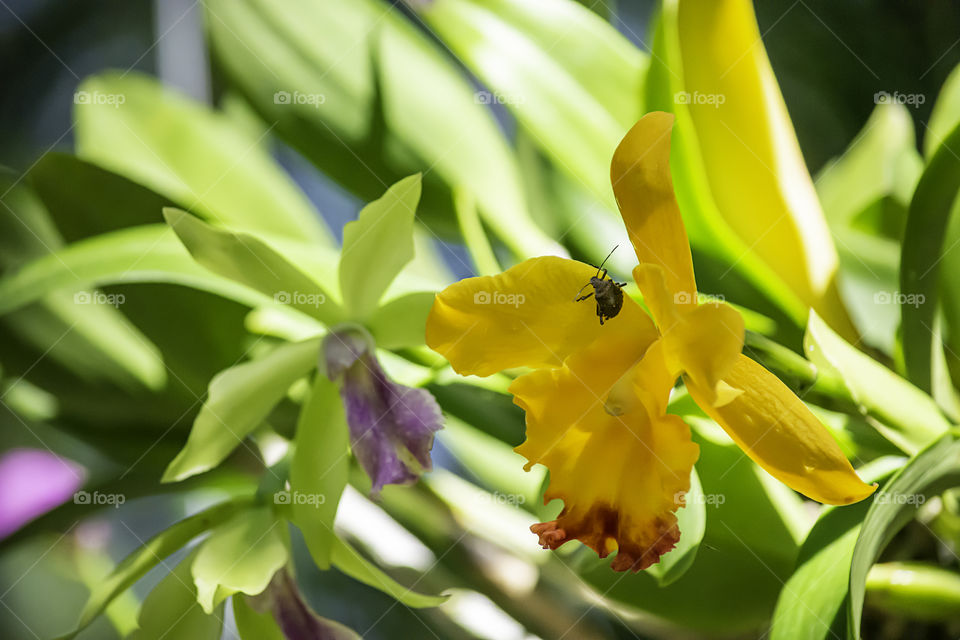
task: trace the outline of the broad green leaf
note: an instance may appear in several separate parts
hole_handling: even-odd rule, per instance
[[[327,324],[334,324],[342,319],[342,311],[324,288],[265,242],[254,236],[216,228],[183,211],[175,209],[165,209],[164,215],[168,223],[197,262],[215,273],[246,285],[266,295],[279,303],[291,306]]]
[[[75,629],[61,639],[69,640],[90,624],[116,596],[124,591],[165,558],[185,545],[198,535],[220,524],[241,510],[247,508],[248,500],[239,500],[220,504],[180,521],[154,537],[125,558],[91,595],[81,614]]]
[[[859,640],[866,581],[868,573],[884,549],[900,529],[916,516],[918,508],[926,499],[936,495],[948,488],[960,486],[960,442],[952,435],[946,435],[913,458],[877,494],[864,520],[860,535],[855,546],[851,562],[849,599],[847,603],[847,638]]]
[[[339,283],[346,310],[351,317],[360,320],[364,319],[374,311],[385,291],[400,271],[414,256],[413,231],[415,216],[421,193],[421,176],[417,173],[394,184],[378,199],[368,204],[361,210],[357,219],[344,225],[343,245],[339,267]]]
[[[478,95],[490,102],[504,104],[571,180],[582,181],[597,199],[614,209],[609,186],[609,163],[618,141],[643,111],[641,89],[647,58],[610,25],[588,10],[568,0],[552,0],[533,7],[519,0],[498,0],[492,3],[475,0],[437,0],[415,6],[427,24],[492,90]],[[576,55],[590,50],[591,56]]]
[[[231,599],[238,633],[241,640],[287,640],[274,618],[269,612],[261,613],[254,610],[247,601],[247,597],[235,596]]]
[[[145,185],[177,202],[180,206],[234,228],[268,233],[330,245],[333,241],[305,196],[282,171],[260,144],[260,140],[270,132],[265,124],[259,138],[253,138],[226,118],[165,88],[156,80],[139,74],[108,72],[86,79],[80,86],[75,116],[77,153],[81,157]]]
[[[844,507],[825,507],[801,548],[796,570],[783,587],[774,614],[771,629],[771,640],[826,640],[830,638],[842,638],[844,633],[844,619],[843,604],[848,591],[850,562],[863,520],[871,504],[870,500]],[[858,470],[859,475],[867,482],[880,481],[902,466],[904,459],[897,457],[880,458]]]
[[[659,563],[649,568],[647,572],[654,576],[661,587],[669,585],[684,575],[694,562],[705,532],[707,498],[703,493],[695,468],[691,473],[690,489],[685,496],[685,506],[677,511],[678,526],[683,535],[675,548],[663,556]],[[714,497],[709,506],[713,507],[718,498]]]
[[[338,538],[334,538],[332,549],[332,562],[339,570],[360,582],[384,592],[408,607],[419,608],[438,606],[448,600],[448,595],[432,596],[413,591],[399,584],[348,544]]]
[[[78,378],[96,383],[106,382],[140,393],[145,387],[155,391],[161,389],[166,381],[166,370],[159,350],[116,307],[122,299],[107,297],[91,291],[78,291],[74,293],[52,293],[36,307],[23,310],[6,318],[5,322],[23,343],[36,353],[30,361],[30,370],[40,360],[51,360],[61,365]],[[0,171],[0,258],[0,271],[7,275],[25,263],[45,256],[59,249],[63,243],[46,210],[33,192],[12,175]]]
[[[836,372],[842,378],[854,400],[861,406],[866,416],[876,419],[871,422],[881,434],[906,453],[913,455],[942,435],[950,428],[950,424],[931,397],[851,345],[833,331],[811,310],[804,343],[807,356],[818,367]]]
[[[163,476],[163,482],[179,481],[217,466],[264,420],[276,404],[285,397],[292,384],[316,367],[320,346],[319,338],[301,342],[283,344],[262,358],[232,367],[217,374],[210,383],[208,396],[195,420],[186,444],[167,468]]]
[[[200,545],[192,566],[192,574],[197,593],[197,600],[205,612],[210,613],[229,596],[238,593],[253,595],[261,593],[268,585],[275,572],[284,566],[289,559],[287,522],[275,517],[270,505],[247,509],[221,525]]]
[[[126,283],[172,283],[207,291],[252,306],[269,302],[265,296],[232,280],[215,275],[197,265],[170,228],[165,225],[144,225],[102,234],[66,246],[53,253],[47,254],[27,263],[0,281],[0,314],[8,313],[34,302],[56,291]]]
[[[290,471],[290,486],[292,521],[302,532],[313,560],[320,569],[328,569],[334,536],[333,524],[341,494],[348,481],[349,461],[349,435],[342,401],[337,386],[322,375],[316,375],[310,395],[302,407],[298,422]]]
[[[923,167],[923,161],[917,149],[912,118],[905,105],[894,103],[882,103],[877,105],[861,132],[842,154],[828,163],[819,174],[816,181],[817,192],[828,222],[834,232],[847,231],[857,225],[857,218],[883,198],[891,198],[905,210]],[[886,235],[882,226],[860,228],[865,231]],[[891,221],[895,227],[904,221]]]
[[[203,611],[197,601],[197,595],[191,572],[191,566],[196,554],[195,550],[178,564],[146,597],[141,608],[138,620],[139,628],[129,636],[129,640],[159,640],[179,638],[188,638],[192,640],[220,640],[223,624],[223,606],[219,607],[209,615]]]
[[[932,158],[940,146],[960,122],[960,64],[949,75],[943,84],[932,111],[923,136],[923,143],[924,155],[928,158]]]
[[[876,107],[860,133],[840,156],[830,161],[817,177],[816,186],[820,201],[837,245],[845,278],[841,284],[852,315],[866,342],[892,354],[895,348],[895,333],[900,320],[899,307],[893,300],[898,287],[900,242],[910,200],[924,164],[917,150],[912,119],[904,104],[882,103]]]
[[[492,115],[453,61],[431,39],[395,9],[377,0],[357,0],[347,3],[301,2],[278,5],[268,0],[217,0],[206,3],[208,31],[214,50],[230,81],[250,102],[265,121],[276,124],[275,131],[330,176],[366,202],[377,198],[387,185],[409,174],[428,170],[422,212],[452,232],[451,189],[462,185],[477,199],[483,220],[518,257],[564,252],[531,221],[510,147]]]
[[[945,138],[929,161],[918,183],[910,204],[901,253],[900,285],[903,359],[908,379],[928,394],[934,387],[934,351],[942,348],[935,332],[935,322],[940,280],[940,268],[944,253],[944,241],[960,184],[960,157],[955,150],[960,150],[960,125]]]
[[[411,293],[389,300],[373,312],[365,324],[375,339],[378,346],[385,349],[398,349],[424,345],[424,327],[436,294],[431,291]]]

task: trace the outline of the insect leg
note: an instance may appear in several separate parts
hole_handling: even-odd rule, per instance
[[[589,298],[595,294],[591,292],[587,294],[580,296],[575,299],[575,302],[585,300]]]

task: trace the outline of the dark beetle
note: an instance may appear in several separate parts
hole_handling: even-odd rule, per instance
[[[575,302],[585,300],[595,295],[596,307],[596,313],[600,320],[600,325],[604,325],[604,320],[615,317],[621,310],[623,302],[622,288],[627,283],[618,283],[612,279],[607,279],[607,270],[602,267],[618,246],[615,246],[597,269],[597,275],[591,278],[588,284],[584,285],[578,293]],[[594,291],[585,295],[580,295],[586,286],[592,286]]]

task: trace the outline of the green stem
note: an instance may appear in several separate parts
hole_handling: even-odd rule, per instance
[[[455,188],[454,193],[454,207],[463,238],[479,275],[493,275],[498,273],[502,270],[499,265],[480,220],[474,197],[465,188]]]
[[[912,562],[893,562],[875,565],[867,575],[866,588],[868,604],[909,619],[932,621],[960,621],[960,574],[936,566]]]

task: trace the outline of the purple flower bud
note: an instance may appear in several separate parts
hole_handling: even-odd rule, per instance
[[[353,453],[372,480],[372,493],[377,494],[385,484],[410,484],[416,481],[422,472],[431,468],[430,452],[435,432],[442,428],[442,416],[437,402],[428,391],[397,384],[388,378],[376,358],[373,338],[359,326],[333,330],[324,340],[323,351],[328,378],[339,384],[350,432]]]
[[[262,593],[253,597],[248,597],[248,601],[253,609],[260,613],[271,613],[287,640],[359,640],[360,636],[349,628],[337,622],[319,616],[311,610],[303,600],[295,582],[287,570],[282,568],[275,573],[267,589]],[[238,593],[235,597],[242,597]]]

